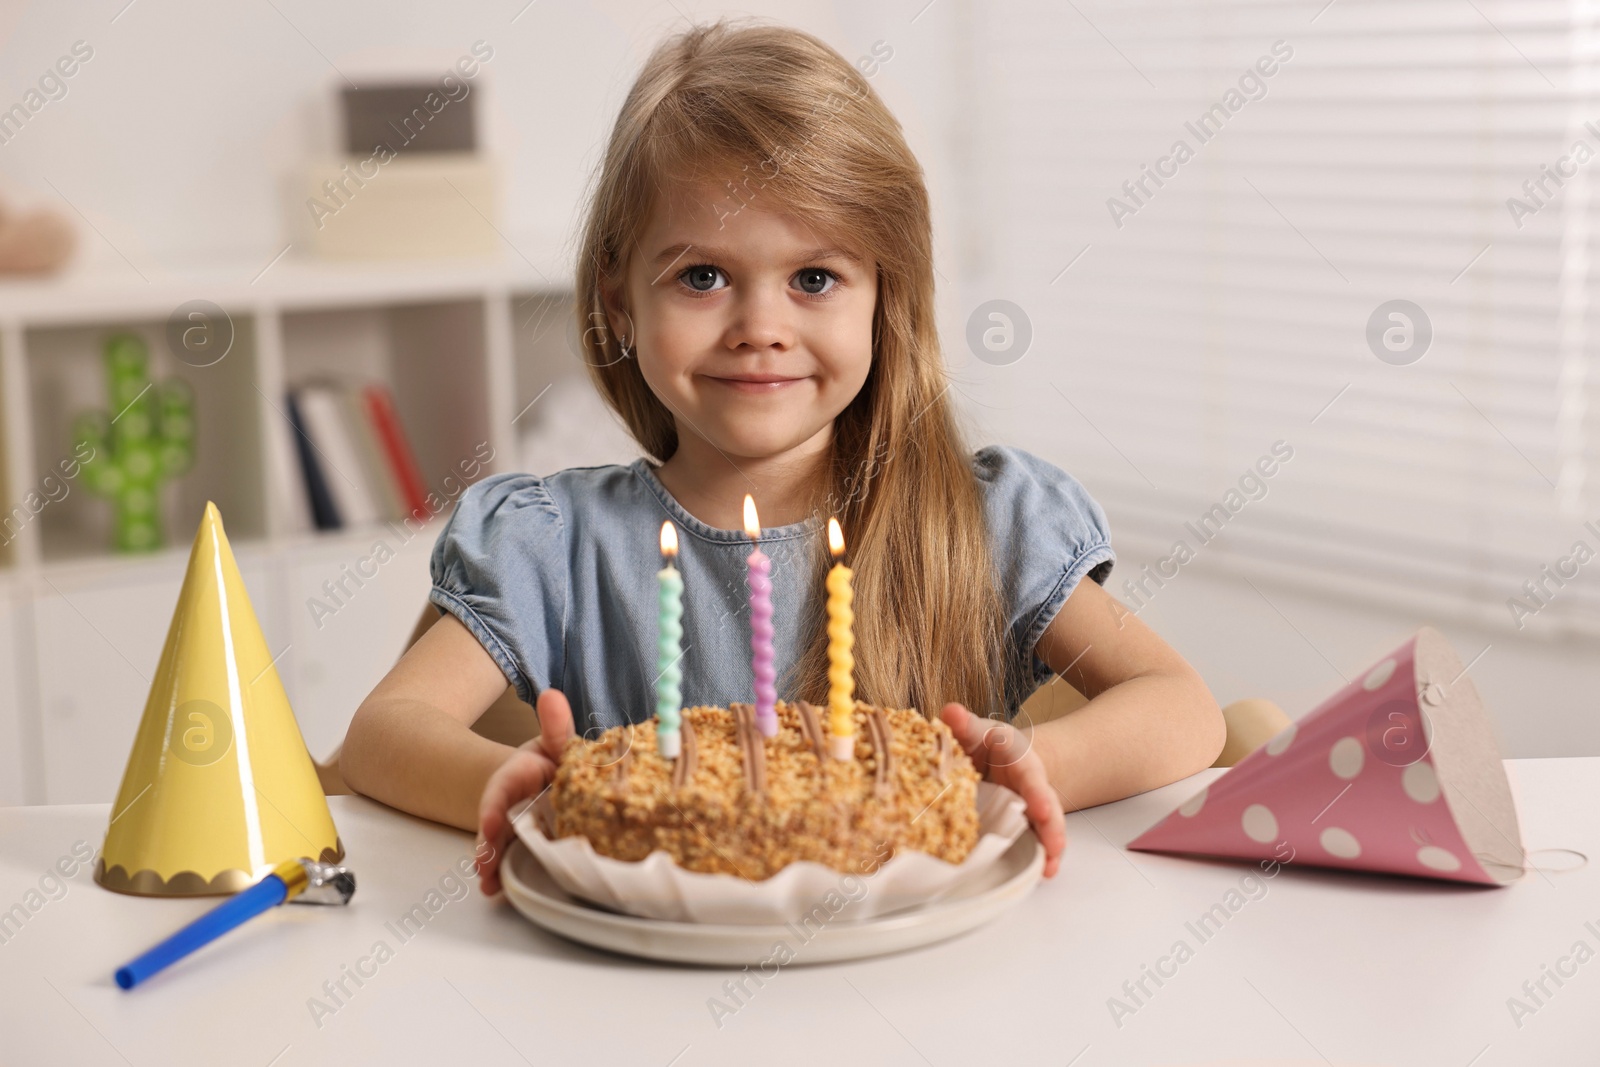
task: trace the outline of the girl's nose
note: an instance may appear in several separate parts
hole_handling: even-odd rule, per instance
[[[764,351],[773,348],[786,349],[794,345],[794,329],[788,300],[780,285],[762,285],[747,288],[734,306],[734,315],[727,332],[726,343],[733,349],[747,348]]]

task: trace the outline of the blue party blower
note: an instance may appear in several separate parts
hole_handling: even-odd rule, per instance
[[[257,915],[285,902],[340,905],[348,904],[355,890],[355,878],[348,868],[302,858],[285,861],[260,881],[234,895],[115,972],[116,984],[127,990]]]

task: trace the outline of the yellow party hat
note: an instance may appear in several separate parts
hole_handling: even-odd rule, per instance
[[[344,858],[342,847],[316,773],[254,613],[215,505],[208,502],[191,554],[172,622],[111,817],[95,879],[109,890],[144,895],[185,896],[231,893],[254,883],[286,859],[306,857],[332,863]]]

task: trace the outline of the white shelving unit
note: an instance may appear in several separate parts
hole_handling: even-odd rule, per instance
[[[557,377],[583,372],[572,350],[570,275],[552,255],[542,262],[337,265],[281,260],[270,265],[223,263],[166,277],[67,275],[53,280],[0,283],[0,522],[28,497],[71,451],[70,424],[78,410],[107,407],[101,349],[107,335],[130,329],[145,335],[153,379],[180,376],[195,389],[196,466],[165,490],[166,548],[141,556],[118,555],[110,547],[110,504],[70,481],[0,549],[0,804],[109,802],[118,786],[182,580],[189,545],[206,499],[216,501],[309,747],[321,759],[338,743],[358,702],[394,660],[426,597],[428,556],[447,506],[429,527],[410,534],[401,524],[314,534],[294,530],[288,507],[274,491],[271,466],[281,455],[267,436],[284,424],[284,390],[314,377],[388,381],[430,489],[447,498],[463,463],[494,450],[476,476],[519,466],[517,435],[541,417],[526,405]],[[193,367],[167,351],[166,322],[176,308],[198,298],[220,306],[234,326],[234,347],[212,367]],[[381,540],[395,552],[375,576],[335,602],[323,592]],[[313,597],[337,609],[318,619],[309,608]]]

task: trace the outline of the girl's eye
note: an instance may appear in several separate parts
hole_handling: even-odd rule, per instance
[[[718,268],[708,263],[686,268],[679,273],[678,280],[693,293],[700,294],[712,293],[728,286],[728,281],[724,273]],[[793,280],[797,288],[808,295],[825,296],[839,283],[839,276],[834,272],[824,268],[804,268],[796,273]]]
[[[831,271],[821,268],[804,268],[796,274],[795,279],[800,289],[810,295],[823,295],[830,291],[838,281],[838,276]]]
[[[678,276],[680,281],[695,292],[710,292],[726,286],[726,280],[719,268],[703,264],[684,269]],[[715,284],[721,277],[724,285]]]

